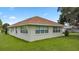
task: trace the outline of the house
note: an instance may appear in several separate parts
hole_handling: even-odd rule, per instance
[[[27,41],[31,41],[29,42],[33,41],[40,40],[48,38],[62,36],[63,34],[62,33],[63,25],[57,23],[44,18],[38,16],[34,16],[36,17],[29,18],[20,22],[14,24],[8,27],[9,30],[8,31],[9,34],[16,37],[23,39]]]
[[[66,29],[70,32],[79,32],[79,24],[77,25],[69,25],[69,23],[65,23],[63,29],[63,33]]]
[[[64,23],[63,31],[64,33],[66,29],[67,30],[70,32],[72,31],[72,26],[69,25],[69,23]]]
[[[72,32],[79,32],[79,26],[73,26],[72,28]]]

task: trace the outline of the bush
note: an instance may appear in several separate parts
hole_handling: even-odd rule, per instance
[[[64,30],[66,31],[64,32],[65,36],[69,36],[69,31],[68,30]]]

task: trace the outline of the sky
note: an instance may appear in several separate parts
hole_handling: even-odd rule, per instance
[[[53,21],[57,22],[57,21],[59,18],[59,12],[57,12],[57,7],[0,7],[0,18],[4,24],[5,23],[13,24],[26,19],[34,16],[39,16]]]

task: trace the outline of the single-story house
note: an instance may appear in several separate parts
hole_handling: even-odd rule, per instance
[[[72,28],[72,32],[79,32],[79,26],[73,26]]]
[[[62,36],[63,34],[62,33],[63,25],[57,23],[44,18],[38,16],[34,16],[36,17],[29,18],[22,21],[9,26],[8,29],[9,29],[8,32],[10,35],[23,39],[27,41],[31,41],[29,42],[33,41],[40,40],[48,38]]]
[[[72,32],[71,28],[72,30],[72,26],[69,25],[69,23],[64,23],[63,32],[65,32],[65,30],[69,30],[67,31]]]
[[[65,32],[65,30],[68,30],[70,32],[79,32],[79,24],[75,26],[76,25],[69,25],[69,23],[65,23],[63,28],[63,32]]]

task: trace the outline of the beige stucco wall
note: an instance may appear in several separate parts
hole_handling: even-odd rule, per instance
[[[30,40],[33,41],[44,39],[54,37],[62,36],[63,34],[62,33],[62,29],[60,33],[53,33],[53,27],[49,27],[49,32],[47,33],[36,34],[35,32],[36,28],[36,26],[30,26],[31,31],[31,35],[29,36],[31,36]]]
[[[64,35],[62,33],[62,29],[60,33],[53,33],[53,27],[49,27],[49,32],[47,33],[36,34],[35,31],[37,26],[27,26],[28,28],[28,33],[20,33],[20,27],[16,28],[18,29],[18,33],[15,33],[15,28],[13,32],[10,31],[10,27],[8,32],[11,36],[12,35],[19,38],[23,39],[27,41],[31,41],[29,42],[33,41],[40,40],[48,38],[61,36]]]
[[[17,27],[17,34],[15,31],[16,28],[13,29],[15,30],[11,32],[12,27],[11,29],[10,27],[8,33],[13,36],[23,39],[27,41],[30,41],[30,34],[31,30],[30,32],[28,25],[27,28],[28,26],[27,30],[28,28],[28,33],[20,33],[20,27]]]

